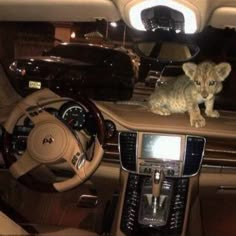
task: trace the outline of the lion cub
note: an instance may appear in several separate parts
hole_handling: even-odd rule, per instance
[[[205,120],[201,114],[198,104],[205,102],[205,114],[209,117],[219,117],[219,112],[213,109],[215,96],[214,95],[220,92],[223,87],[222,82],[226,79],[229,74],[231,70],[230,64],[226,63],[221,63],[217,65],[213,63],[209,62],[204,62],[197,65],[193,63],[184,63],[182,67],[186,75],[179,76],[176,80],[172,80],[165,85],[155,90],[148,100],[148,104],[151,111],[157,114],[166,116],[172,113],[182,113],[188,111],[190,118],[190,124],[196,128],[205,126]]]

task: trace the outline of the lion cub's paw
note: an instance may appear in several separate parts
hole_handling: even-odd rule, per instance
[[[205,114],[209,117],[216,118],[220,117],[220,115],[218,111],[217,110],[213,110],[211,111],[205,111]]]
[[[171,115],[171,113],[168,109],[164,108],[159,108],[157,109],[151,109],[152,112],[156,114],[162,115],[163,116],[167,116]]]
[[[197,128],[200,128],[205,126],[206,124],[206,123],[205,119],[201,116],[197,117],[196,117],[192,119],[190,119],[191,126],[193,126]]]
[[[167,116],[171,115],[171,113],[168,109],[164,108],[163,108],[159,110],[159,114],[163,116]]]

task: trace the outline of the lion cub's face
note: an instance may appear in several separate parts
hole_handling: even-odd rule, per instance
[[[215,94],[221,91],[223,86],[222,85],[222,81],[224,81],[228,76],[231,70],[231,68],[230,64],[226,63],[221,63],[217,65],[213,63],[208,62],[204,62],[198,65],[197,65],[193,63],[184,63],[183,65],[183,69],[186,75],[194,82],[197,92],[205,99],[212,97]]]

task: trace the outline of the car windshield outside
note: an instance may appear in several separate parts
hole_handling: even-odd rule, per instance
[[[216,108],[226,110],[236,110],[235,106],[232,102],[235,98],[234,89],[236,85],[235,70],[235,65],[236,47],[235,43],[236,33],[230,29],[222,30],[211,28],[206,28],[203,32],[192,35],[183,35],[170,32],[159,31],[147,34],[144,34],[124,26],[123,22],[119,22],[118,28],[114,28],[106,24],[96,23],[66,24],[66,27],[62,24],[57,25],[49,23],[40,24],[42,31],[35,31],[34,23],[18,23],[14,25],[18,29],[16,42],[14,43],[15,53],[8,64],[5,63],[11,82],[19,93],[24,96],[39,89],[47,87],[60,94],[61,90],[89,97],[96,100],[111,101],[140,101],[145,102],[156,87],[170,78],[175,78],[183,73],[181,68],[184,61],[172,60],[158,60],[158,53],[161,53],[161,44],[166,41],[171,42],[175,41],[189,43],[198,47],[199,51],[194,57],[190,57],[187,61],[198,63],[204,61],[211,61],[216,63],[223,62],[229,62],[232,67],[232,71],[229,77],[225,80],[223,91],[216,97]],[[152,58],[142,56],[136,49],[136,45],[138,41],[148,42],[156,39],[155,54]],[[63,29],[68,29],[62,35],[57,32]],[[31,49],[26,47],[31,44]],[[39,40],[41,46],[39,51]],[[60,38],[58,41],[58,34]]]
[[[86,62],[90,64],[98,64],[103,63],[104,59],[105,60],[109,61],[110,57],[114,57],[114,50],[107,47],[103,47],[102,45],[93,45],[92,43],[88,44],[90,47],[85,44],[73,43],[70,44],[66,43],[62,43],[43,53],[44,56],[53,56],[67,58],[81,61]],[[118,55],[122,57],[123,52]],[[124,61],[125,56],[123,55],[122,61],[123,59]]]

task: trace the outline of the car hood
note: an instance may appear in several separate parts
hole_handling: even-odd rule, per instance
[[[70,59],[61,57],[49,56],[36,56],[32,57],[21,57],[16,59],[15,61],[28,62],[32,63],[43,62],[49,63],[64,64],[71,65],[90,66],[93,64],[89,63],[88,63],[77,60]]]

